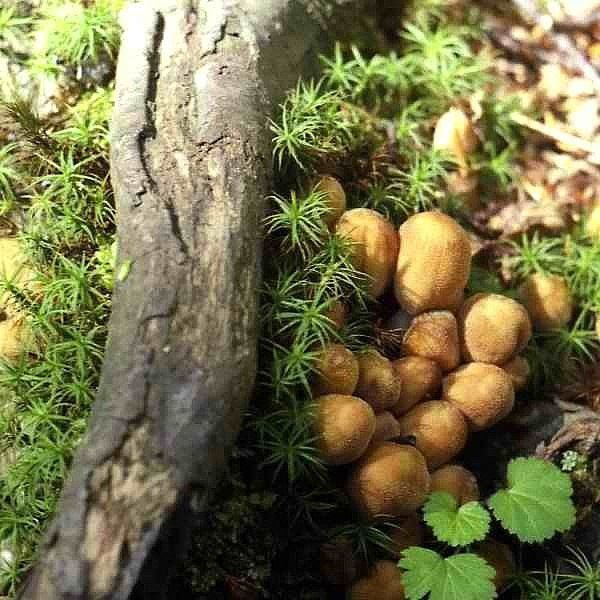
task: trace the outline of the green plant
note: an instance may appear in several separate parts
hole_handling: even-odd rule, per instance
[[[430,525],[437,540],[453,547],[461,547],[467,549],[446,558],[432,550],[413,547],[403,552],[399,565],[404,572],[403,579],[409,600],[419,600],[428,596],[430,600],[452,600],[456,598],[471,598],[479,600],[490,600],[496,595],[491,581],[495,571],[483,559],[469,551],[470,545],[485,538],[489,531],[491,522],[490,514],[482,503],[473,501],[460,506],[450,494],[443,492],[434,492],[423,507],[425,521]],[[497,491],[486,502],[502,526],[523,542],[541,542],[560,531],[565,531],[573,525],[575,520],[575,508],[571,499],[572,487],[568,477],[552,464],[538,459],[517,458],[509,462],[507,475],[508,487]],[[583,561],[579,574],[584,573],[584,581],[594,580],[594,570]]]
[[[113,266],[111,246],[114,238],[114,207],[108,176],[108,116],[111,104],[110,89],[86,96],[65,115],[63,128],[58,131],[38,117],[27,100],[20,98],[5,101],[2,107],[2,117],[15,139],[4,156],[19,157],[18,183],[11,194],[3,194],[3,211],[9,220],[16,206],[26,218],[18,238],[35,275],[34,284],[23,285],[17,277],[2,279],[0,287],[24,318],[31,333],[26,352],[16,361],[2,360],[0,364],[0,385],[5,409],[0,411],[1,452],[9,451],[11,458],[0,481],[0,543],[8,544],[11,556],[10,564],[0,571],[0,593],[14,594],[23,574],[30,566],[46,523],[53,514],[73,453],[82,437],[99,376],[103,355],[110,304]]]
[[[39,52],[40,55],[52,56],[58,62],[68,66],[76,67],[90,61],[96,61],[104,56],[112,60],[116,57],[120,36],[120,31],[116,16],[119,3],[108,0],[96,0],[88,5],[78,2],[51,2],[44,7],[41,18],[37,25],[45,42]]]

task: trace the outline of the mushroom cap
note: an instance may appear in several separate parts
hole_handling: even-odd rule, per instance
[[[415,448],[408,445],[401,445],[391,442],[383,442],[364,455],[353,469],[348,480],[347,489],[349,496],[360,513],[371,519],[379,515],[386,515],[392,517],[401,517],[412,513],[422,506],[429,492],[430,478],[424,456]]]
[[[319,397],[315,400],[316,410],[314,426],[315,432],[318,437],[317,445],[325,462],[330,465],[341,465],[350,463],[357,459],[364,453],[368,446],[375,430],[375,415],[371,407],[361,399],[353,396],[334,394]]]
[[[2,237],[0,240],[0,276],[4,279],[11,280],[19,285],[28,289],[34,292],[40,289],[36,281],[36,274],[29,265],[21,243],[18,239],[10,237]],[[19,312],[19,308],[11,296],[10,292],[0,293],[0,304],[8,314],[13,315]]]
[[[344,326],[346,322],[347,314],[347,309],[344,303],[340,300],[334,300],[329,306],[329,308],[325,311],[324,315],[332,322],[334,329],[341,330]]]
[[[529,316],[524,306],[510,298],[498,294],[484,293],[478,293],[468,298],[462,307],[457,318],[459,327],[462,354],[464,361],[481,362],[502,365],[510,360],[527,345],[531,336],[532,328]]]
[[[404,587],[402,583],[402,574],[395,562],[391,561],[381,560],[376,562],[372,569],[365,577],[360,579],[349,588],[347,596],[348,600],[405,600]]]
[[[479,141],[470,120],[464,112],[458,108],[452,107],[439,118],[434,131],[433,142],[433,148],[437,150],[445,151],[453,157],[457,164],[464,168],[468,167],[468,157],[476,148]]]
[[[530,276],[519,289],[520,297],[532,320],[534,327],[540,331],[546,331],[563,327],[569,323],[572,317],[574,305],[573,298],[565,279],[559,276],[537,273]]]
[[[526,358],[522,356],[517,356],[501,367],[510,375],[515,391],[519,390],[525,387],[531,372],[529,364]]]
[[[333,585],[347,585],[353,582],[358,575],[359,565],[357,558],[354,553],[353,545],[351,539],[343,535],[339,535],[323,543],[320,548],[320,567],[321,573],[326,581]]]
[[[31,337],[26,324],[24,317],[17,314],[14,316],[8,316],[3,320],[0,321],[0,358],[9,361],[17,361],[26,349]]]
[[[391,408],[397,403],[401,392],[402,384],[401,380],[397,377],[391,362],[376,350],[371,348],[358,355],[359,371],[358,383],[355,390],[355,395],[361,398],[370,404],[377,413]]]
[[[452,372],[444,379],[442,399],[451,403],[462,412],[471,430],[478,431],[491,427],[509,414],[514,406],[514,389],[510,375],[504,370],[498,366],[485,363],[469,363]]]
[[[415,435],[416,447],[424,456],[430,469],[434,469],[454,458],[466,445],[469,430],[465,419],[459,410],[450,403],[438,400],[424,402],[417,405],[399,419],[399,423],[402,435]]]
[[[376,422],[375,431],[371,439],[371,446],[399,437],[401,433],[400,427],[398,421],[392,413],[387,411],[384,411],[376,414]]]
[[[327,203],[330,209],[329,213],[323,216],[323,220],[327,225],[331,229],[339,219],[345,211],[347,205],[345,192],[341,184],[336,178],[330,175],[323,175],[318,180],[315,187],[317,191],[323,192],[327,194]]]
[[[441,387],[442,379],[442,372],[438,364],[433,360],[420,356],[408,356],[394,361],[392,364],[397,376],[402,381],[402,387],[399,400],[392,408],[393,413],[398,416],[403,414],[409,410],[415,405],[431,394],[435,393],[437,389]]]
[[[395,277],[395,295],[402,308],[413,315],[430,310],[457,310],[469,276],[471,263],[471,247],[468,235],[458,223],[443,213],[431,211],[420,213],[409,218],[400,228],[400,246]]]
[[[459,506],[472,501],[478,501],[480,496],[478,484],[476,479],[472,472],[459,465],[452,464],[443,466],[431,474],[431,493],[436,492],[445,492],[451,494],[456,500]]]
[[[327,344],[320,352],[315,364],[316,375],[313,380],[313,394],[317,396],[331,394],[352,395],[358,382],[359,374],[359,364],[357,359],[351,351],[341,344]]]
[[[460,352],[458,326],[455,316],[450,311],[433,311],[421,314],[414,318],[409,328],[405,333],[402,344],[402,353],[409,356],[420,356],[436,362],[444,372],[454,370],[460,363]]]
[[[497,591],[501,590],[505,587],[509,580],[516,572],[516,563],[512,551],[507,545],[490,538],[477,544],[473,549],[474,553],[478,555],[488,562],[495,570],[496,574],[493,581]]]
[[[424,538],[424,526],[417,512],[408,515],[397,520],[394,527],[389,534],[393,542],[392,549],[392,555],[396,558],[400,558],[402,552],[408,548],[414,546],[422,546]]]
[[[337,224],[336,230],[339,235],[352,241],[354,245],[352,253],[353,263],[356,269],[365,273],[370,277],[369,288],[370,293],[376,298],[382,295],[389,286],[393,278],[397,259],[399,242],[397,233],[393,225],[378,212],[364,208],[357,208],[344,213]]]

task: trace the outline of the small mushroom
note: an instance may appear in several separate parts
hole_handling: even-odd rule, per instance
[[[409,218],[399,229],[400,247],[395,278],[395,295],[401,307],[411,314],[417,314],[431,310],[455,310],[459,308],[470,272],[471,260],[471,247],[469,238],[465,230],[455,221],[444,213],[431,211],[420,213]]]
[[[346,194],[341,184],[335,177],[328,175],[322,175],[319,179],[315,187],[316,191],[324,192],[326,195],[327,204],[330,210],[322,219],[330,229],[334,228],[336,223],[346,210]]]
[[[360,397],[372,406],[375,412],[379,412],[390,409],[397,404],[401,392],[402,382],[397,376],[391,362],[376,350],[372,348],[358,355],[359,371],[359,377],[355,392],[356,396]]]
[[[508,546],[493,539],[488,539],[474,546],[473,552],[488,562],[487,563],[494,568],[496,573],[493,581],[497,591],[503,590],[509,581],[516,573],[516,565],[513,553]]]
[[[453,496],[459,506],[470,502],[479,500],[479,488],[475,477],[472,472],[459,465],[451,464],[442,467],[431,474],[431,493],[438,492],[446,492]]]
[[[417,512],[415,512],[397,520],[394,526],[390,532],[390,536],[393,542],[391,552],[395,558],[400,558],[403,551],[410,547],[423,545],[424,536],[423,524]]]
[[[365,402],[359,398],[345,395],[331,394],[319,397],[315,400],[316,410],[314,428],[318,437],[317,444],[324,462],[330,465],[340,465],[347,464],[356,460],[364,453],[368,446],[375,430],[375,415],[371,407]]]
[[[355,391],[359,376],[359,362],[353,353],[341,344],[328,344],[322,349],[317,358],[315,365],[316,374],[313,381],[312,389],[315,396],[330,394],[352,395]]]
[[[420,356],[409,356],[393,361],[392,365],[395,371],[402,383],[402,387],[399,400],[392,408],[393,413],[397,416],[404,414],[415,405],[438,390],[441,386],[442,380],[442,372],[438,364],[433,360]]]
[[[429,492],[430,480],[425,459],[417,449],[409,445],[400,445],[393,442],[383,442],[364,455],[354,467],[350,475],[347,486],[348,494],[357,509],[365,518],[372,519],[380,515],[392,517],[402,517],[412,513],[422,506]]]
[[[463,170],[468,168],[468,157],[476,148],[479,141],[470,120],[464,112],[458,108],[452,107],[440,117],[436,125],[433,138],[433,149],[447,152]]]
[[[509,414],[514,406],[514,389],[510,375],[500,367],[485,363],[470,363],[461,367],[444,378],[442,399],[449,402],[461,411],[472,431],[479,431],[491,427]]]
[[[354,551],[351,539],[343,535],[339,535],[323,543],[320,548],[320,569],[324,579],[329,583],[333,585],[348,585],[356,579],[359,569],[359,563]]]
[[[521,299],[530,316],[535,328],[540,331],[548,331],[566,326],[571,321],[574,305],[573,298],[565,279],[556,275],[548,275],[537,273],[529,277],[522,285],[519,290]]]
[[[5,319],[0,321],[0,358],[10,362],[16,361],[22,356],[31,340],[31,334],[27,327],[24,317],[17,314],[13,316],[4,315]]]
[[[419,356],[436,362],[444,373],[456,368],[460,362],[460,353],[458,327],[456,319],[450,311],[432,311],[417,316],[413,320],[403,339],[402,346],[402,353],[409,356]]]
[[[357,208],[344,213],[338,222],[336,230],[339,235],[353,242],[352,257],[355,268],[365,273],[370,278],[369,291],[376,298],[382,295],[391,283],[398,255],[398,235],[392,223],[375,211],[364,208]]]
[[[415,437],[415,446],[425,457],[429,469],[435,469],[451,460],[465,447],[468,436],[468,426],[461,412],[454,406],[448,402],[440,401],[428,401],[416,405],[407,413],[398,419],[402,435]]]
[[[391,561],[380,560],[376,562],[372,569],[365,577],[360,579],[349,588],[347,596],[348,600],[405,600],[404,587],[402,581],[402,575],[395,562]]]
[[[481,362],[502,365],[510,360],[527,345],[531,336],[531,323],[527,311],[521,304],[510,298],[498,294],[480,293],[472,296],[466,300],[459,313],[458,320],[462,354],[464,361]]]
[[[371,440],[371,447],[382,442],[398,438],[401,434],[401,430],[398,421],[392,413],[387,411],[384,411],[376,414],[376,424],[374,433]]]
[[[347,314],[347,309],[343,302],[339,300],[333,300],[324,314],[331,322],[336,331],[342,330],[346,322]]]
[[[520,390],[526,386],[530,373],[530,367],[526,358],[522,356],[517,356],[501,367],[508,373],[512,380],[515,391]]]

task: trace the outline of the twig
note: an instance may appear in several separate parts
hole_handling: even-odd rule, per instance
[[[528,128],[571,148],[589,154],[600,155],[600,144],[586,140],[558,128],[547,125],[534,120],[521,113],[513,112],[510,116],[515,123]]]
[[[539,27],[548,33],[556,48],[564,57],[567,61],[567,66],[578,71],[592,82],[599,93],[600,91],[600,75],[596,69],[586,58],[576,46],[568,35],[554,31],[554,23],[551,17],[540,13],[535,0],[512,0],[513,4],[523,19]]]

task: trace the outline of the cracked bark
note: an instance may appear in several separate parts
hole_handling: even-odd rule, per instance
[[[261,260],[260,224],[272,174],[268,121],[285,90],[316,66],[316,55],[333,37],[332,23],[342,31],[356,29],[362,11],[373,12],[374,0],[141,0],[124,10],[124,32],[117,74],[116,106],[112,127],[112,177],[118,208],[119,264],[131,263],[127,277],[116,286],[103,374],[87,433],[76,456],[57,512],[34,567],[18,596],[23,600],[123,600],[130,597],[165,598],[166,574],[173,550],[181,546],[192,504],[201,509],[223,470],[252,388],[256,369],[257,303]]]

